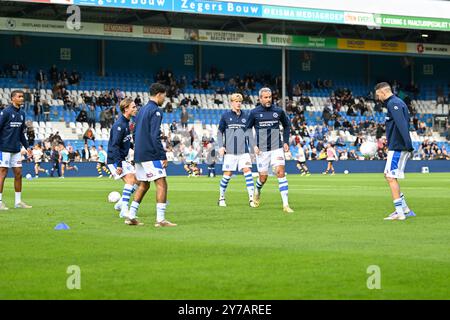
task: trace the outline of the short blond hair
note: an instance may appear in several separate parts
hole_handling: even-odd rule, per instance
[[[126,108],[130,106],[129,105],[133,102],[135,101],[132,98],[128,97],[124,99],[120,102],[120,110],[122,114],[124,113]]]
[[[243,97],[242,94],[238,93],[234,93],[233,95],[232,93],[230,100],[233,101],[238,101],[242,102],[243,101]]]

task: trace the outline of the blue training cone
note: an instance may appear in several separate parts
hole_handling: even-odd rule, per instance
[[[70,228],[67,224],[63,223],[60,223],[56,225],[54,229],[55,230],[69,230]]]

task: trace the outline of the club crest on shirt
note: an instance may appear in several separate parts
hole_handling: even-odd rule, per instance
[[[242,123],[246,123],[246,119],[242,119]]]
[[[117,131],[121,131],[121,127],[116,128],[119,130]]]
[[[277,113],[273,113],[273,117],[276,118],[278,118],[278,114]]]
[[[394,106],[394,109],[396,110],[400,109],[396,106]]]
[[[158,110],[156,113],[156,114],[158,117],[162,115],[161,114]]]

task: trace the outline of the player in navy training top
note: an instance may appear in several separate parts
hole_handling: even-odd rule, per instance
[[[150,182],[154,180],[156,187],[156,211],[157,215],[155,227],[172,227],[177,225],[170,222],[165,219],[165,214],[167,202],[167,193],[166,168],[168,164],[165,151],[161,139],[161,133],[162,111],[159,107],[164,103],[166,96],[166,90],[165,86],[159,83],[153,83],[150,88],[150,101],[140,109],[136,117],[135,132],[135,149],[134,156],[136,168],[136,177],[139,182],[139,186],[131,206],[126,223],[132,225],[136,225],[140,224],[136,219],[136,215],[140,204],[150,186]]]
[[[249,206],[256,207],[254,200],[254,183],[252,173],[252,163],[249,151],[249,142],[245,133],[245,129],[247,120],[247,114],[241,110],[241,105],[243,98],[241,94],[236,93],[231,95],[231,110],[224,113],[220,119],[218,131],[219,154],[224,157],[222,166],[223,176],[220,182],[220,193],[218,205],[222,207],[226,207],[225,196],[225,192],[232,175],[232,172],[238,170],[243,172],[245,178],[249,199]]]
[[[137,114],[137,108],[132,98],[125,98],[120,103],[120,108],[121,114],[113,125],[110,131],[110,137],[108,145],[107,161],[109,170],[110,170],[115,180],[122,179],[125,183],[122,194],[121,200],[116,203],[115,208],[116,210],[120,211],[120,217],[122,218],[127,216],[128,212],[129,199],[137,188],[137,181],[134,167],[130,162],[126,161],[128,155],[131,147],[131,142],[132,136],[130,128],[130,119]]]
[[[387,220],[405,220],[407,216],[415,216],[415,213],[408,208],[404,195],[401,193],[398,179],[404,179],[404,169],[413,149],[412,142],[409,132],[409,125],[410,119],[407,105],[399,98],[393,94],[390,86],[387,82],[383,82],[376,85],[375,89],[377,98],[385,103],[387,109],[386,124],[386,136],[388,144],[388,157],[384,171],[386,179],[390,187],[395,208],[394,212],[384,219]]]
[[[20,90],[14,90],[11,94],[12,104],[0,112],[0,210],[8,210],[5,204],[2,200],[2,196],[4,184],[9,168],[12,168],[14,174],[15,200],[15,208],[32,208],[21,200],[22,184],[22,171],[21,150],[22,146],[27,149],[28,157],[32,158],[32,153],[25,135],[26,130],[25,119],[25,113],[21,109],[24,99],[24,92]]]
[[[274,167],[279,183],[279,190],[281,194],[283,205],[283,211],[290,214],[294,211],[289,207],[288,198],[288,183],[285,173],[285,152],[289,152],[290,121],[286,114],[283,110],[272,103],[272,91],[268,88],[262,88],[259,92],[259,97],[260,103],[255,109],[251,110],[247,123],[246,130],[251,130],[255,127],[256,135],[256,145],[254,148],[259,175],[256,185],[256,189],[254,199],[255,203],[259,206],[260,197],[262,188],[267,180],[269,166]],[[281,139],[280,128],[280,123],[283,128],[283,139]]]

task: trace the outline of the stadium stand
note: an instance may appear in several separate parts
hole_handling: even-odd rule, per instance
[[[57,132],[67,144],[73,146],[75,150],[82,150],[84,146],[83,135],[89,127],[88,122],[78,122],[81,110],[89,111],[90,104],[94,105],[93,115],[96,125],[91,127],[96,140],[90,144],[106,146],[109,135],[108,129],[119,111],[117,101],[126,96],[133,97],[140,105],[148,103],[148,85],[154,81],[165,83],[170,91],[163,107],[165,111],[162,129],[170,144],[177,133],[171,132],[170,125],[175,121],[179,123],[182,109],[186,108],[189,115],[189,129],[193,127],[196,135],[216,142],[217,124],[224,109],[229,109],[229,94],[236,91],[242,92],[245,98],[242,109],[250,110],[258,102],[258,90],[266,84],[274,88],[274,98],[280,100],[277,79],[264,76],[254,76],[250,74],[228,78],[221,72],[209,72],[205,79],[198,80],[190,74],[176,77],[171,71],[161,71],[154,75],[134,73],[110,73],[103,77],[96,76],[94,72],[83,72],[77,84],[59,83],[63,76],[57,79],[49,73],[45,82],[37,84],[36,75],[40,69],[35,68],[16,74],[4,72],[0,81],[0,105],[4,106],[8,104],[11,91],[15,89],[34,88],[39,85],[41,89],[31,89],[31,100],[25,111],[27,120],[32,121],[36,142],[43,141]],[[299,137],[306,145],[311,144],[309,152],[311,160],[318,156],[314,150],[319,141],[341,141],[337,151],[358,151],[355,141],[360,133],[366,136],[375,136],[376,126],[383,124],[386,110],[378,108],[370,94],[374,85],[367,86],[355,81],[338,80],[328,81],[315,80],[314,85],[311,81],[296,80],[290,87],[289,98],[287,110],[293,122],[291,130],[294,136],[292,146],[298,143],[299,127],[302,122],[306,122],[309,134]],[[430,144],[435,150],[434,154],[437,158],[439,152],[446,157],[449,146],[445,136],[433,130],[433,115],[449,115],[449,88],[441,83],[432,82],[411,88],[403,88],[395,81],[393,86],[398,95],[409,101],[410,111],[415,120],[411,124],[411,131],[417,159],[433,158],[434,156],[425,154],[426,144]],[[45,110],[41,107],[40,117],[35,115],[36,98],[40,101],[41,105],[48,104],[47,117],[43,114]],[[104,111],[110,112],[110,121],[106,121]],[[327,104],[331,115],[325,116]],[[349,95],[339,98],[341,91]],[[176,132],[183,132],[181,126]],[[295,148],[291,149],[295,157]],[[344,123],[351,123],[345,128]],[[383,158],[382,152],[378,157]]]

